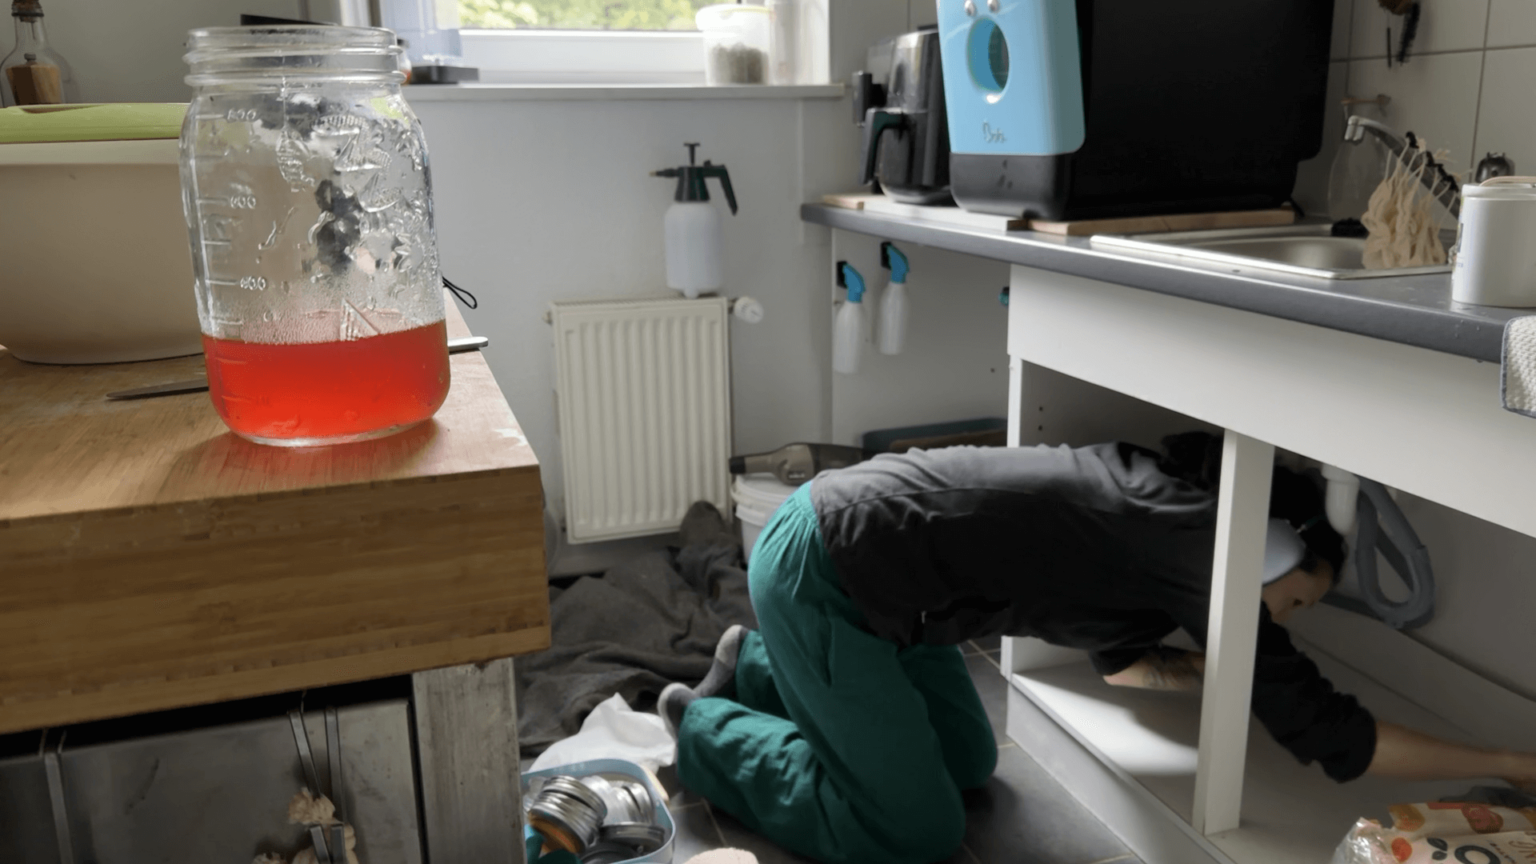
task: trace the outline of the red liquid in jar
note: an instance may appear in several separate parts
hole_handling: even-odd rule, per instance
[[[298,344],[266,344],[202,337],[212,403],[229,428],[244,437],[274,443],[330,443],[372,437],[428,419],[444,403],[450,382],[444,322],[360,340]]]

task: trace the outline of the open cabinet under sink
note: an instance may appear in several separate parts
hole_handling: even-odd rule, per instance
[[[1041,713],[1080,747],[1079,759],[1092,759],[1114,775],[1127,793],[1164,812],[1170,824],[1217,863],[1316,864],[1327,861],[1354,821],[1365,816],[1391,825],[1390,804],[1440,800],[1465,793],[1472,786],[1497,780],[1409,783],[1366,776],[1342,785],[1328,780],[1316,766],[1301,765],[1255,721],[1249,725],[1241,826],[1202,838],[1191,826],[1198,760],[1201,695],[1112,687],[1103,682],[1083,656],[1075,658],[1027,639],[1011,645],[1009,735],[1040,759]],[[1376,717],[1454,740],[1476,741],[1490,730],[1469,729],[1473,712],[1499,714],[1498,724],[1529,723],[1536,715],[1536,705],[1482,679],[1383,625],[1328,606],[1307,611],[1304,631],[1320,638],[1321,644],[1296,634],[1299,646],[1340,690],[1355,695]],[[1114,808],[1083,779],[1093,772],[1070,767],[1072,754],[1058,743],[1045,748],[1058,763],[1045,766],[1111,822]],[[1430,698],[1447,676],[1456,676],[1466,691],[1457,698]],[[1414,689],[1416,680],[1426,685],[1416,694],[1401,694],[1392,688]],[[1385,660],[1401,667],[1397,673],[1378,667]]]
[[[1251,677],[1270,473],[1278,450],[1325,463],[1526,537],[1536,537],[1536,519],[1523,478],[1536,477],[1536,424],[1500,409],[1498,364],[1118,284],[1016,265],[1009,280],[1010,445],[1070,446],[1118,439],[1155,449],[1165,435],[1197,428],[1225,434],[1204,690],[1195,694],[1148,692],[1109,687],[1082,656],[1029,640],[1005,639],[1000,664],[1009,686],[1007,735],[1087,806],[1146,864],[1320,864],[1327,861],[1352,824],[1362,816],[1389,822],[1388,805],[1440,800],[1498,780],[1416,783],[1365,777],[1337,785],[1316,766],[1302,766],[1251,717]],[[1288,625],[1295,640],[1340,690],[1356,695],[1375,716],[1465,744],[1536,751],[1536,703],[1377,620],[1322,606],[1295,615]],[[1506,624],[1511,661],[1530,650],[1529,628]],[[1451,555],[1441,585],[1449,585],[1470,564]]]

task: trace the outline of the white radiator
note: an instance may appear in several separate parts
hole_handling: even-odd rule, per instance
[[[690,505],[699,500],[709,500],[725,514],[730,514],[728,461],[732,442],[729,373],[728,299],[710,298],[559,302],[551,305],[550,319],[554,333],[558,418],[564,476],[567,539],[572,544],[675,532]]]

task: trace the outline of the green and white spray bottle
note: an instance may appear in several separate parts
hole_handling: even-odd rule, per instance
[[[836,284],[847,288],[846,300],[837,310],[834,321],[833,344],[833,367],[836,372],[849,375],[857,373],[861,358],[865,333],[863,299],[865,287],[864,280],[856,269],[845,261],[838,261],[836,267]]]
[[[723,236],[720,213],[710,201],[706,180],[713,177],[720,182],[732,215],[737,212],[737,203],[727,169],[724,165],[716,165],[707,160],[701,165],[694,164],[697,143],[687,143],[690,161],[688,165],[652,172],[652,176],[678,179],[673,201],[664,218],[667,286],[691,298],[720,291],[724,286],[723,263]]]
[[[881,244],[881,265],[890,271],[889,280],[879,310],[878,344],[881,354],[896,355],[902,352],[907,331],[908,313],[908,301],[905,284],[910,268],[907,256],[887,240]]]

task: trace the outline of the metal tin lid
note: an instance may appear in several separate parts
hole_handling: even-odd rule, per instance
[[[185,103],[108,103],[100,104],[19,106],[0,109],[0,144],[80,142],[85,141],[177,139],[188,107]]]
[[[556,775],[548,779],[541,790],[541,795],[545,792],[553,790],[575,798],[579,800],[598,814],[599,821],[607,817],[607,807],[601,796],[596,793],[579,779],[568,775]]]
[[[623,843],[599,841],[588,848],[580,858],[581,864],[619,864],[623,862],[630,861],[641,855],[631,845]]]
[[[636,781],[617,781],[613,784],[622,797],[627,797],[631,803],[633,812],[638,817],[636,821],[651,823],[656,822],[656,803],[644,785]]]
[[[602,841],[607,842],[622,843],[633,846],[642,854],[648,854],[662,847],[666,839],[666,831],[662,826],[654,824],[630,822],[628,823],[611,823],[603,826],[600,835]]]

